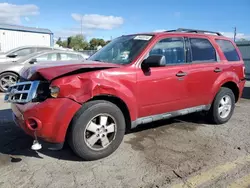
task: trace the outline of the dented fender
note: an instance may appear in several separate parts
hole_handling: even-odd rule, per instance
[[[110,95],[119,98],[127,105],[130,115],[132,121],[137,118],[137,113],[138,109],[136,108],[137,104],[136,97],[136,84],[133,82],[136,82],[136,75],[134,72],[123,74],[119,73],[118,75],[115,71],[110,71],[100,70],[102,71],[88,72],[59,78],[52,81],[51,86],[57,86],[60,88],[60,92],[58,96],[64,98],[69,98],[81,104],[89,100],[90,100],[96,96],[105,95]]]

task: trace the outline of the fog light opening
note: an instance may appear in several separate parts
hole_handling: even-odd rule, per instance
[[[26,120],[26,124],[27,126],[30,130],[35,131],[41,129],[41,123],[38,119],[34,118],[30,118]]]

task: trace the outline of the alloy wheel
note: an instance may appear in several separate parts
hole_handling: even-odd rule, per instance
[[[115,138],[117,130],[116,122],[114,118],[110,115],[106,114],[99,114],[90,120],[86,127],[84,134],[84,139],[89,148],[90,148],[93,150],[102,150],[110,145],[111,143]]]
[[[11,85],[16,83],[17,82],[17,78],[15,76],[11,75],[5,75],[7,76],[2,76],[4,77],[0,78],[0,84],[1,88],[3,88],[6,92],[8,89],[10,85],[11,87]]]
[[[225,118],[227,118],[231,111],[232,105],[232,101],[230,97],[231,96],[226,95],[222,97],[219,103],[219,105],[218,112],[220,117],[224,119]]]

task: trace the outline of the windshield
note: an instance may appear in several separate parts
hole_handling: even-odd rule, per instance
[[[151,35],[131,35],[129,36],[122,36],[117,38],[113,40],[101,49],[91,56],[88,60],[104,62],[119,64],[128,64],[132,62],[146,46],[148,44],[152,37]]]
[[[23,49],[20,47],[16,47],[18,48],[11,49],[7,51],[3,52],[6,54],[10,54],[20,49]]]

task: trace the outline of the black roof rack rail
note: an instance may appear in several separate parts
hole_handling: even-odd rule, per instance
[[[165,32],[181,32],[196,33],[204,33],[202,34],[208,33],[217,34],[218,36],[222,36],[222,34],[218,32],[210,31],[203,30],[191,29],[181,28],[179,28],[175,30],[168,30]]]

